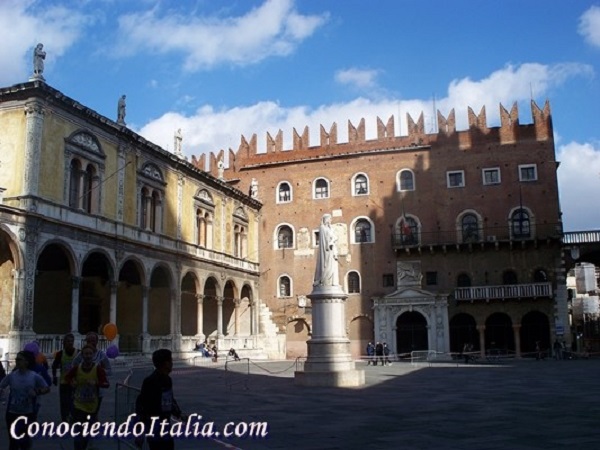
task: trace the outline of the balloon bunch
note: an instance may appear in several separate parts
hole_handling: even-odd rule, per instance
[[[103,333],[108,341],[113,341],[116,337],[118,333],[118,330],[116,325],[112,323],[107,323],[103,328]],[[117,358],[119,355],[119,350],[117,345],[113,344],[107,347],[106,352],[107,357],[113,359]]]

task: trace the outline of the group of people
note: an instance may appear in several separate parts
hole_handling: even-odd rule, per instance
[[[390,350],[386,342],[377,342],[374,346],[372,342],[369,342],[366,347],[367,359],[367,365],[371,365],[376,366],[380,361],[382,365],[393,365],[389,357],[390,353]]]
[[[198,342],[196,345],[194,350],[200,352],[204,357],[211,358],[214,362],[218,362],[218,349],[216,344],[210,345],[205,341],[203,342]]]
[[[97,348],[99,337],[97,333],[91,332],[86,335],[85,342],[81,350],[76,349],[74,344],[75,338],[73,334],[66,334],[63,338],[62,348],[55,353],[51,368],[52,379],[48,372],[50,368],[46,358],[37,345],[33,347],[38,352],[25,349],[17,353],[15,360],[15,368],[0,381],[0,394],[9,387],[9,395],[7,403],[6,416],[7,430],[15,424],[15,433],[9,433],[9,450],[30,449],[32,444],[31,439],[25,432],[26,424],[36,420],[41,406],[40,397],[50,392],[51,385],[58,386],[61,421],[66,422],[96,423],[105,388],[110,387],[108,378],[112,373],[111,364],[104,351]],[[85,450],[88,445],[88,438],[77,435],[74,439],[74,450]],[[28,421],[16,421],[21,416],[27,417]]]

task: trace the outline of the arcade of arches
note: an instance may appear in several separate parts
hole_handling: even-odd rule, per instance
[[[68,243],[56,240],[49,241],[40,247],[35,262],[35,271],[31,317],[29,321],[22,319],[29,313],[20,306],[17,293],[23,277],[19,268],[19,251],[12,236],[0,228],[0,333],[5,335],[12,330],[35,333],[39,341],[70,332],[85,334],[88,330],[101,331],[104,324],[115,323],[119,331],[118,341],[120,352],[146,352],[156,345],[170,343],[174,350],[190,351],[198,340],[206,338],[211,341],[226,337],[244,339],[258,333],[257,316],[252,288],[249,282],[227,279],[204,270],[181,268],[181,282],[178,287],[173,268],[167,262],[143,260],[136,256],[123,255],[120,263],[116,263],[103,248],[91,249],[79,262]]]

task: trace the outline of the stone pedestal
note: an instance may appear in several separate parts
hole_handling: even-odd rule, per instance
[[[356,387],[364,385],[365,381],[364,371],[356,369],[350,351],[350,342],[346,336],[345,323],[345,301],[348,297],[339,286],[318,286],[308,296],[312,303],[312,315],[313,319],[312,338],[307,342],[308,348],[308,356],[304,366],[304,370],[295,372],[295,385],[306,386]]]

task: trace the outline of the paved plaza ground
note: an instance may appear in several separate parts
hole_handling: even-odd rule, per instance
[[[230,421],[269,422],[269,436],[265,439],[177,440],[175,449],[223,449],[235,447],[245,450],[260,449],[500,449],[600,449],[600,359],[564,361],[511,360],[495,364],[468,364],[444,363],[413,365],[405,363],[373,367],[360,362],[356,365],[366,371],[366,385],[361,388],[345,389],[296,387],[293,383],[295,361],[243,361],[232,363],[209,363],[194,368],[178,362],[172,374],[176,396],[185,412],[201,414],[204,421],[215,421],[215,431]],[[113,385],[102,406],[101,421],[115,420],[115,383],[124,380],[129,373],[125,367],[116,367]],[[58,393],[54,390],[43,399],[40,421],[58,419]],[[33,449],[72,449],[72,440],[54,440],[35,441]],[[139,386],[151,368],[135,368],[128,381],[131,386]],[[118,448],[115,440],[101,440],[94,443],[94,449],[111,450]],[[0,448],[6,448],[6,426],[3,421],[0,430]]]

